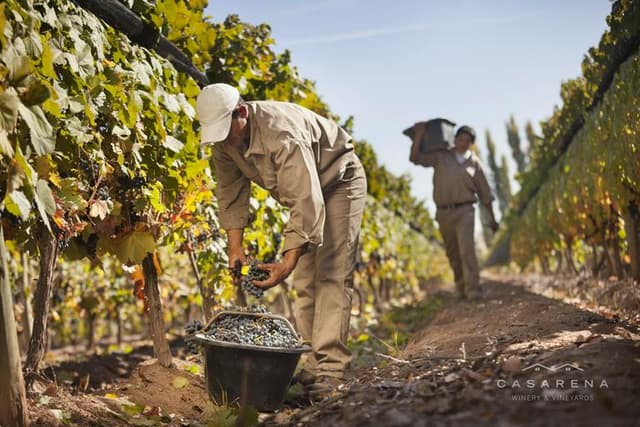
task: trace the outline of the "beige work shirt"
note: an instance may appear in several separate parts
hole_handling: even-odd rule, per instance
[[[237,229],[247,227],[249,218],[250,180],[267,189],[278,202],[290,209],[290,218],[284,230],[284,251],[308,244],[322,245],[324,224],[326,215],[323,193],[329,191],[344,175],[346,168],[358,166],[359,162],[354,152],[350,136],[334,122],[296,104],[271,101],[247,102],[249,108],[250,144],[244,153],[231,149],[227,149],[220,143],[214,145],[212,158],[217,176],[216,194],[219,206],[219,220],[224,229]]]
[[[437,207],[469,202],[476,202],[479,198],[481,203],[487,205],[494,199],[480,160],[474,153],[461,164],[457,160],[454,150],[450,149],[420,153],[415,163],[425,166],[434,167],[434,175],[433,180],[434,186],[433,195],[434,201]]]

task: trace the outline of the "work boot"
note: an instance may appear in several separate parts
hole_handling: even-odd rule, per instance
[[[294,375],[291,382],[292,384],[299,383],[306,387],[312,384],[316,381],[316,375],[309,371],[305,369],[301,369],[298,373]]]
[[[309,399],[312,404],[317,403],[335,394],[343,383],[343,380],[339,378],[330,376],[319,376],[314,383],[306,387],[309,397]]]

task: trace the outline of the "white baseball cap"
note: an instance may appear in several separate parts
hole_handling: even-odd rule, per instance
[[[225,140],[229,133],[232,119],[232,113],[236,106],[240,97],[239,91],[234,87],[230,85],[222,83],[216,83],[204,87],[198,96],[196,103],[196,111],[201,127],[201,144],[211,144]]]

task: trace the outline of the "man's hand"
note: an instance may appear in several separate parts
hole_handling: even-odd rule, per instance
[[[246,264],[247,260],[242,244],[243,234],[243,229],[233,229],[231,230],[227,230],[228,238],[228,256],[229,268],[232,274],[234,283],[236,286],[240,285],[241,274],[240,271],[242,266]]]
[[[492,203],[490,202],[482,205],[487,209],[487,211],[489,214],[490,221],[489,226],[491,230],[495,233],[499,230],[499,225],[495,218],[495,216],[493,210]]]
[[[253,284],[258,287],[265,289],[268,289],[277,285],[286,279],[294,269],[282,262],[280,263],[258,264],[257,267],[258,268],[269,272],[269,276],[266,280],[260,281],[253,281]]]
[[[269,278],[262,281],[254,281],[253,284],[258,287],[265,289],[267,289],[277,285],[286,279],[294,269],[300,256],[304,253],[306,247],[300,247],[291,249],[285,252],[283,256],[283,260],[281,263],[259,264],[257,267],[269,272]]]
[[[242,248],[233,250],[230,247],[228,256],[229,260],[229,268],[232,269],[236,268],[238,264],[241,266],[245,265],[247,262],[247,258]]]

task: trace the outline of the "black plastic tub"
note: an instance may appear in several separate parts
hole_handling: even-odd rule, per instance
[[[425,132],[420,142],[420,150],[423,154],[434,150],[445,149],[453,145],[455,123],[443,118],[437,118],[424,122],[426,127]],[[415,126],[411,126],[403,131],[403,134],[413,140],[415,132]]]
[[[265,347],[265,346],[241,344],[205,338],[199,333],[193,338],[203,345],[205,360],[205,378],[208,392],[213,402],[218,405],[250,405],[262,412],[271,412],[276,410],[282,405],[295,370],[302,353],[310,351],[310,347],[306,345],[296,348]],[[291,324],[282,316],[268,314],[236,312],[222,312],[216,317],[227,314],[260,317],[276,318],[284,321],[293,332],[297,334]]]

